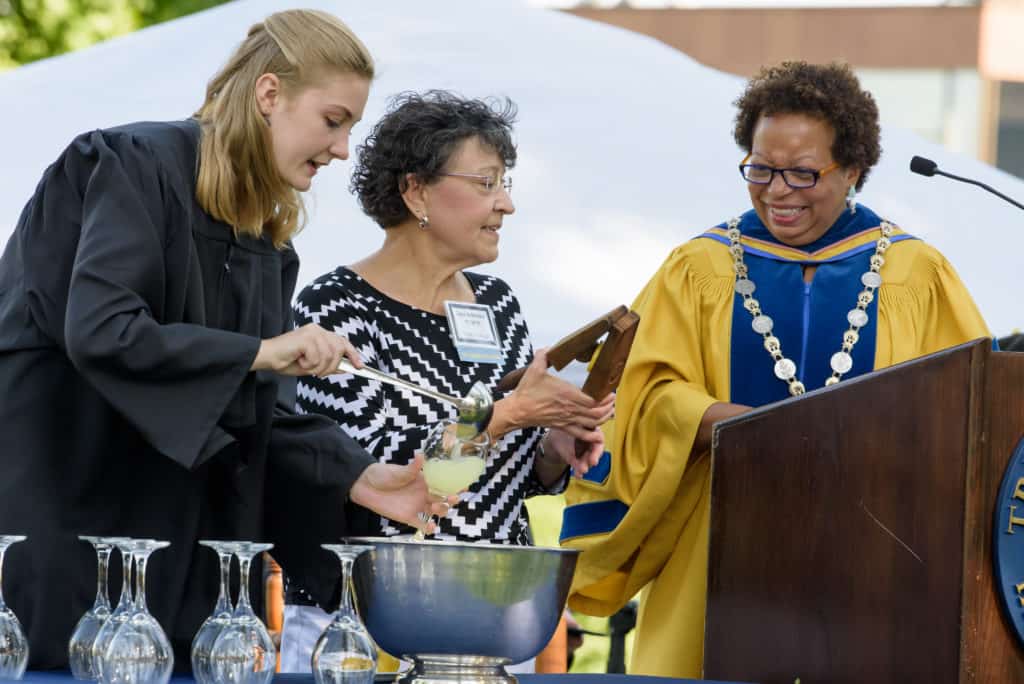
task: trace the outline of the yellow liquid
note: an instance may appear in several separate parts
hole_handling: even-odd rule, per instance
[[[430,491],[435,494],[446,496],[452,495],[464,490],[476,481],[483,473],[485,469],[485,462],[482,457],[472,456],[461,456],[451,459],[431,459],[426,461],[423,471],[424,477]]]
[[[375,670],[373,660],[360,653],[345,652],[323,653],[319,656],[316,665],[318,675],[317,680],[329,684],[364,684],[368,682],[372,682]]]
[[[377,653],[378,657],[377,672],[382,673],[390,673],[399,672],[402,664],[402,661],[382,650],[378,646]]]

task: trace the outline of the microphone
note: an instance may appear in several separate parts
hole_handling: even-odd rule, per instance
[[[937,169],[937,164],[933,161],[919,156],[915,156],[911,159],[910,168],[912,172],[925,176],[934,176]]]
[[[939,175],[980,187],[994,194],[1020,209],[1024,209],[1024,205],[1014,200],[991,187],[985,184],[975,180],[955,175],[939,170],[937,164],[932,160],[918,156],[914,156],[911,160],[910,165],[910,170],[914,173],[928,177]]]

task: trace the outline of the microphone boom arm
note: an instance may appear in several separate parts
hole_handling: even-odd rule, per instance
[[[1024,205],[1016,201],[982,182],[948,173],[935,168],[933,174],[945,176],[955,180],[978,186],[998,196],[1008,202],[1021,209],[1024,209]]]

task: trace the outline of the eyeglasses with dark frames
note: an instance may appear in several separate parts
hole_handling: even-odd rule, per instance
[[[512,181],[511,177],[506,175],[501,177],[479,174],[457,173],[441,173],[437,175],[452,177],[463,178],[471,180],[482,186],[486,192],[491,193],[497,192],[499,187],[504,189],[507,193],[511,194],[512,185]]]
[[[819,170],[801,167],[785,168],[779,168],[761,164],[749,164],[745,162],[752,156],[748,154],[739,165],[739,169],[742,176],[747,182],[760,185],[769,185],[777,172],[781,175],[785,184],[792,189],[806,189],[815,187],[821,177],[838,168],[838,162],[834,162]]]

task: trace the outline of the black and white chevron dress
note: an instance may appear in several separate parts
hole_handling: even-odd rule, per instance
[[[450,395],[464,396],[475,382],[482,381],[490,390],[505,373],[529,363],[533,354],[527,327],[517,300],[506,283],[493,277],[464,271],[479,303],[491,306],[501,341],[502,357],[498,364],[463,363],[459,358],[449,334],[447,317],[419,310],[386,296],[348,268],[342,266],[314,281],[300,293],[295,306],[296,326],[312,322],[348,338],[361,354],[366,364],[407,380]],[[416,393],[374,381],[345,374],[323,378],[301,377],[297,389],[297,407],[300,412],[326,414],[383,463],[407,463],[421,447],[427,433],[439,420],[455,418],[455,408]],[[482,540],[521,545],[531,543],[525,499],[531,495],[556,493],[565,488],[566,477],[547,490],[534,475],[534,454],[543,431],[538,428],[529,428],[505,434],[490,458],[483,476],[463,494],[460,502],[440,523],[438,538],[467,541]],[[411,532],[410,528],[380,517],[380,532],[386,536]]]

